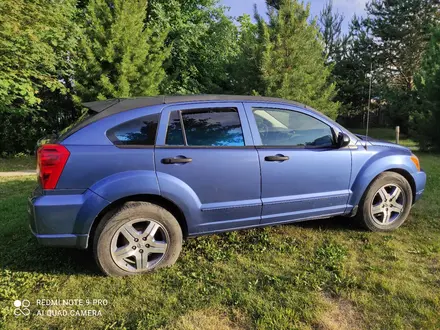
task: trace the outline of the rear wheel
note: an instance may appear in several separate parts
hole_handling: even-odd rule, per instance
[[[372,231],[390,231],[396,229],[402,225],[408,217],[412,204],[412,190],[410,185],[404,177],[394,172],[384,172],[378,176],[370,186],[368,190],[362,199],[360,205],[360,209],[357,216],[358,221],[366,228]]]
[[[149,272],[162,267],[174,264],[180,253],[182,245],[182,232],[179,224],[172,214],[160,206],[145,202],[131,202],[126,204],[115,214],[98,225],[94,239],[94,254],[98,265],[105,274],[113,276],[124,276]]]

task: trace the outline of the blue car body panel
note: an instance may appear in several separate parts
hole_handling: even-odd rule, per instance
[[[262,190],[261,195],[263,206],[261,223],[266,224],[287,222],[333,215],[344,214],[346,210],[349,193],[349,184],[351,172],[351,150],[347,148],[338,149],[330,148],[317,148],[309,149],[284,146],[276,147],[263,147],[252,111],[253,108],[263,108],[290,110],[302,113],[309,114],[307,110],[298,107],[272,103],[263,104],[257,103],[246,103],[245,105],[253,137],[258,152],[261,170]],[[289,157],[289,161],[281,162],[265,162],[265,157],[278,154]],[[314,116],[330,126],[330,121],[324,116]]]
[[[229,103],[210,103],[208,108],[236,107],[242,123],[242,128],[245,146],[241,147],[197,147],[165,146],[165,138],[167,125],[160,125],[156,140],[155,161],[158,181],[162,196],[177,203],[179,207],[188,202],[186,196],[190,196],[194,199],[187,205],[195,205],[187,209],[187,216],[192,220],[188,225],[189,235],[237,227],[246,227],[259,224],[261,214],[260,183],[260,169],[258,157],[247,122],[242,103],[227,102]],[[185,104],[168,106],[162,111],[161,122],[168,123],[169,114],[174,111],[181,110],[195,110],[201,108],[206,108],[206,104]],[[162,164],[161,159],[179,156],[192,158],[192,162],[184,164]],[[176,192],[181,186],[183,191]]]
[[[419,199],[425,187],[426,173],[418,170],[410,159],[412,154],[408,149],[394,144],[373,140],[363,141],[323,115],[303,107],[281,102],[259,102],[242,100],[238,97],[234,100],[204,101],[157,105],[116,113],[89,124],[60,142],[69,150],[70,156],[55,189],[46,191],[38,187],[29,199],[30,229],[42,244],[83,248],[88,246],[92,226],[105,209],[120,200],[136,196],[154,195],[166,199],[180,209],[185,219],[189,236],[339,215],[348,215],[356,208],[370,183],[383,171],[402,171],[407,173],[414,188],[414,201]],[[262,145],[252,108],[276,108],[300,112],[314,117],[330,126],[336,135],[340,132],[346,133],[351,139],[350,145],[343,148],[321,148],[267,147]],[[168,120],[172,111],[190,111],[202,108],[217,108],[232,107],[238,109],[244,141],[244,146],[210,147],[166,146]],[[156,113],[160,115],[155,146],[136,148],[126,148],[115,146],[106,136],[107,130],[127,121]],[[193,159],[190,163],[164,164],[162,159],[174,157],[185,157]],[[287,162],[266,162],[265,157],[280,154],[290,157]]]

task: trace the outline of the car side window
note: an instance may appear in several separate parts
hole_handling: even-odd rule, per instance
[[[153,146],[155,142],[156,135],[159,117],[159,114],[152,114],[144,117],[135,119],[121,124],[107,131],[107,136],[114,145],[121,146]]]
[[[166,145],[208,146],[244,146],[244,138],[237,108],[206,108],[204,109],[177,111],[171,113],[168,128],[166,140]]]
[[[261,139],[263,145],[268,146],[284,146],[325,148],[333,146],[335,142],[331,127],[319,120],[311,116],[298,112],[290,110],[272,109],[268,109],[256,108],[253,112]]]

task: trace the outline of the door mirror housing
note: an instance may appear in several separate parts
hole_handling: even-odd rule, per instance
[[[338,148],[342,148],[348,146],[350,142],[350,139],[348,135],[342,132],[341,131],[338,135],[337,142],[337,146]]]

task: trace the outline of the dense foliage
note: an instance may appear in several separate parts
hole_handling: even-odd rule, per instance
[[[437,27],[434,31],[427,50],[424,56],[421,69],[416,79],[416,83],[419,95],[420,105],[414,108],[412,112],[411,124],[415,134],[419,139],[423,147],[427,148],[440,146],[440,60],[440,27]]]
[[[336,117],[339,104],[332,101],[335,95],[335,84],[329,82],[331,67],[325,66],[325,58],[323,54],[323,48],[318,29],[315,22],[309,23],[308,19],[310,15],[309,4],[306,8],[296,0],[286,0],[279,3],[279,10],[272,8],[269,12],[269,23],[263,25],[264,45],[262,68],[263,77],[266,88],[266,95],[299,101],[309,105],[332,117]]]
[[[165,77],[163,63],[168,54],[168,49],[164,47],[164,41],[167,35],[166,29],[155,28],[152,24],[145,24],[147,9],[145,0],[113,0],[110,7],[108,0],[91,0],[86,7],[83,22],[83,32],[81,36],[78,51],[77,69],[74,76],[78,96],[83,100],[91,100],[144,95],[157,95],[159,91],[159,85]]]
[[[277,96],[303,102],[351,126],[364,126],[369,97],[369,82],[372,73],[372,101],[371,116],[373,125],[390,126],[400,125],[404,131],[413,135],[426,148],[439,147],[437,97],[434,92],[438,85],[438,52],[439,9],[438,0],[370,0],[366,6],[367,16],[351,18],[348,34],[342,33],[343,16],[335,11],[330,0],[317,18],[311,17],[308,5],[296,0],[267,0],[266,15],[255,11],[254,18],[246,15],[236,18],[229,17],[225,8],[216,0],[54,0],[49,2],[40,0],[2,0],[0,6],[0,156],[22,152],[33,152],[36,141],[40,138],[61,130],[76,120],[81,113],[81,102],[98,99],[160,94],[216,93]]]

